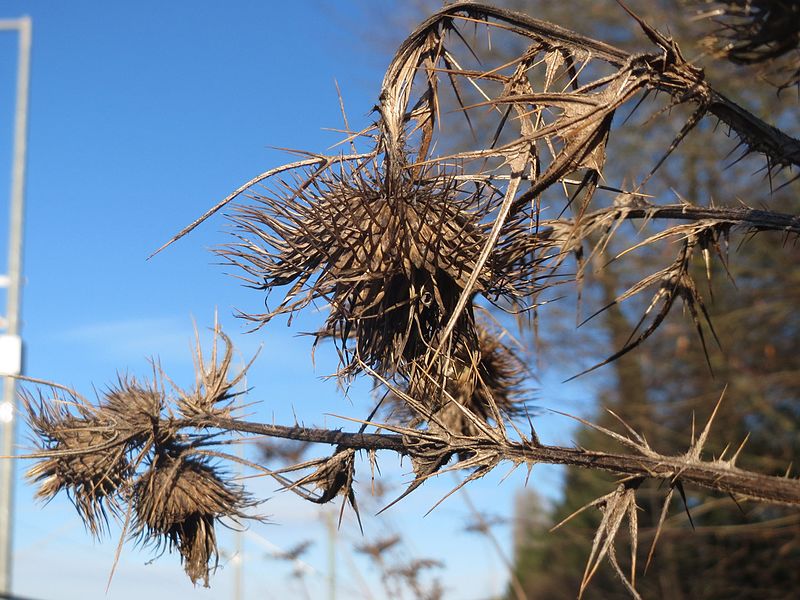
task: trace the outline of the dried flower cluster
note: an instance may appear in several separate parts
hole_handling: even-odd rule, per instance
[[[477,423],[516,413],[505,376],[486,382],[486,366],[510,351],[478,329],[474,309],[485,300],[517,313],[535,308],[537,293],[571,277],[563,266],[575,254],[581,281],[586,233],[603,220],[586,218],[600,184],[615,112],[638,95],[664,91],[672,98],[670,105],[693,104],[695,110],[645,181],[705,115],[712,114],[730,125],[750,151],[764,152],[775,170],[800,162],[800,145],[770,128],[708,86],[700,69],[687,62],[674,42],[633,15],[658,52],[634,56],[603,43],[517,13],[470,3],[455,3],[420,25],[399,49],[384,78],[375,126],[350,137],[373,143],[371,152],[301,162],[292,183],[281,180],[236,208],[237,242],[219,250],[223,257],[245,271],[248,284],[268,294],[280,288],[284,296],[272,310],[246,316],[262,327],[274,317],[325,302],[331,311],[317,339],[333,338],[340,356],[342,378],[367,373],[385,385],[399,387],[410,425],[429,422],[454,432],[475,433]],[[651,244],[670,236],[686,239],[673,264],[641,280],[619,302],[660,282],[650,306],[661,306],[639,336],[609,359],[625,354],[653,333],[678,299],[684,303],[703,336],[704,302],[688,270],[694,247],[720,249],[718,239],[734,225],[713,214],[699,223],[667,228],[641,244]],[[453,103],[471,126],[480,123],[476,148],[445,156],[431,156],[433,146],[447,147],[444,89],[450,84]],[[523,42],[524,51],[506,64],[488,65],[462,29],[479,26],[496,35],[511,33]],[[614,216],[620,221],[635,217],[630,208],[651,208],[640,193],[617,193]],[[603,248],[617,228],[602,230]],[[565,211],[576,216],[564,221]]]
[[[381,166],[371,161],[300,181],[280,195],[255,195],[249,205],[240,206],[234,219],[240,231],[240,242],[220,250],[221,254],[247,272],[249,284],[268,292],[286,286],[283,300],[268,313],[247,316],[262,326],[278,314],[291,313],[319,301],[329,304],[331,311],[318,338],[333,338],[342,361],[341,377],[350,377],[367,369],[389,380],[399,380],[419,394],[426,394],[428,406],[442,406],[441,381],[448,380],[478,390],[483,346],[497,359],[500,343],[476,325],[472,305],[458,317],[451,339],[443,340],[442,333],[467,285],[492,228],[491,217],[502,197],[494,188],[459,181],[446,172],[431,174],[426,168],[414,179],[406,171],[397,176],[383,172]],[[471,299],[478,294],[493,302],[518,307],[531,300],[539,288],[541,254],[548,244],[520,222],[500,238],[495,251],[469,292]]]
[[[179,454],[174,457],[168,455],[156,456],[153,461],[133,485],[131,502],[135,513],[132,535],[144,543],[158,545],[165,544],[171,549],[176,549],[182,557],[185,571],[193,582],[203,581],[207,587],[210,567],[215,564],[218,556],[215,527],[215,522],[224,517],[237,519],[247,516],[241,511],[251,504],[240,486],[233,485],[204,460]]]
[[[39,483],[38,497],[47,501],[63,490],[69,496],[91,534],[100,538],[107,530],[110,516],[122,523],[130,536],[143,544],[178,550],[182,558],[185,570],[193,582],[203,581],[208,586],[209,572],[216,564],[217,552],[215,525],[221,518],[238,519],[247,516],[243,510],[255,504],[241,486],[233,483],[210,459],[215,453],[207,450],[216,436],[185,429],[200,430],[208,419],[229,417],[234,388],[244,373],[229,378],[232,347],[227,337],[218,332],[227,347],[223,358],[218,362],[216,342],[210,364],[206,364],[198,346],[198,385],[191,391],[180,390],[171,401],[158,383],[143,385],[134,379],[121,378],[116,386],[104,392],[96,407],[71,390],[50,388],[59,393],[55,398],[47,397],[40,391],[38,397],[23,396],[30,426],[40,448],[37,454],[41,459],[27,473],[28,478]],[[177,419],[172,407],[184,419]]]

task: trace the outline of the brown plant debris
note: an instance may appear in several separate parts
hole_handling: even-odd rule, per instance
[[[675,261],[636,282],[613,302],[619,303],[650,289],[652,298],[632,336],[610,361],[635,348],[656,330],[680,299],[700,335],[714,333],[692,269],[692,257],[702,257],[709,278],[712,258],[727,268],[726,242],[731,231],[800,233],[799,217],[749,207],[659,203],[641,189],[706,116],[724,123],[746,152],[766,156],[768,176],[785,177],[784,169],[800,166],[800,143],[719,93],[673,41],[631,12],[652,50],[636,55],[526,15],[471,2],[450,3],[419,25],[400,46],[385,73],[372,127],[347,135],[353,153],[328,156],[301,152],[303,159],[268,171],[248,181],[173,238],[171,244],[233,200],[247,194],[230,216],[237,239],[217,252],[274,305],[247,317],[259,328],[277,317],[324,305],[329,312],[315,340],[332,340],[339,356],[341,381],[365,374],[391,395],[400,418],[387,424],[361,420],[359,432],[248,422],[236,417],[233,402],[245,373],[231,374],[232,346],[218,327],[209,361],[197,347],[195,387],[186,391],[172,384],[156,364],[151,384],[123,377],[94,404],[55,384],[55,398],[26,395],[25,404],[39,451],[30,456],[38,461],[28,472],[45,500],[66,491],[91,533],[100,535],[112,515],[140,543],[180,553],[189,578],[207,584],[218,557],[215,527],[222,518],[241,519],[253,501],[224,475],[216,461],[244,463],[275,477],[287,488],[318,504],[342,496],[357,512],[354,485],[356,451],[366,450],[374,472],[376,451],[386,450],[410,457],[414,477],[401,498],[444,469],[469,472],[455,490],[507,460],[514,466],[547,463],[606,470],[622,478],[617,489],[589,504],[603,512],[581,587],[583,591],[600,563],[606,559],[635,597],[636,491],[641,481],[654,478],[681,492],[689,484],[767,503],[800,506],[800,480],[740,470],[733,459],[702,459],[708,426],[683,456],[662,456],[629,426],[626,436],[595,426],[627,448],[624,454],[542,445],[533,429],[525,436],[510,418],[524,413],[524,366],[499,336],[475,319],[487,303],[517,315],[529,315],[562,281],[580,284],[590,260],[597,266],[621,224],[639,218],[648,237],[615,254],[614,261],[639,248],[677,239]],[[667,100],[651,117],[660,120],[679,104],[689,108],[676,136],[635,187],[626,191],[605,181],[611,139],[618,109],[659,94]],[[722,2],[726,7],[748,7],[745,24],[735,26],[730,57],[749,62],[795,51],[783,42],[797,38],[778,12],[765,12],[767,5],[795,8],[797,2]],[[301,462],[300,448],[284,468],[273,472],[220,450],[235,432],[334,446],[332,455]],[[619,566],[613,541],[628,521],[633,566],[628,576]],[[464,118],[475,135],[471,147],[454,151],[452,120]],[[494,36],[507,36],[517,50],[500,65],[485,45]],[[418,572],[437,565],[421,561],[396,574],[417,585]]]
[[[346,138],[355,146],[352,155],[316,156],[265,173],[235,192],[190,227],[247,191],[249,199],[239,204],[231,217],[238,241],[217,250],[231,264],[241,269],[249,285],[279,299],[264,312],[244,315],[260,328],[275,317],[325,303],[330,312],[316,339],[332,339],[339,354],[342,378],[369,372],[404,390],[410,412],[427,421],[443,410],[461,422],[466,401],[449,401],[471,387],[482,395],[480,333],[474,317],[475,307],[487,301],[516,313],[534,308],[541,291],[572,278],[580,284],[584,271],[583,247],[592,228],[602,226],[597,191],[622,189],[601,185],[608,156],[606,149],[617,109],[653,93],[664,92],[670,100],[653,118],[682,103],[692,110],[674,140],[639,185],[643,185],[704,117],[712,115],[726,124],[748,151],[766,155],[770,174],[800,163],[800,143],[730,101],[711,86],[700,69],[686,59],[674,41],[631,13],[654,50],[636,55],[526,15],[470,2],[449,4],[418,26],[400,47],[383,77],[375,125]],[[681,212],[650,204],[638,190],[620,193],[612,207],[617,218],[588,256],[596,258],[622,220],[688,219],[702,211],[706,230],[747,227],[747,216],[730,223],[730,208],[702,207]],[[645,278],[624,297],[629,298],[660,278],[670,278],[654,300],[664,302],[649,326],[613,357],[619,357],[649,336],[664,320],[679,296],[696,324],[705,319],[703,302],[688,271],[689,251],[673,271],[682,273],[677,284],[662,271]],[[500,65],[480,47],[479,30],[515,39],[520,52]],[[475,132],[474,146],[449,155],[448,127],[464,116]],[[797,231],[797,223],[764,210],[755,228]],[[483,421],[497,416],[485,400],[472,402],[469,411]],[[667,226],[644,243],[687,234],[685,228]],[[577,273],[568,273],[569,256],[577,258]],[[476,431],[470,417],[456,429]],[[370,144],[368,152],[356,153],[355,142]],[[565,226],[565,212],[574,218]]]
[[[644,438],[626,425],[627,436],[584,421],[622,444],[632,453],[618,454],[542,445],[534,435],[512,441],[502,428],[483,425],[475,436],[458,435],[437,427],[417,429],[381,423],[380,428],[396,433],[345,432],[253,423],[227,416],[227,411],[210,411],[190,418],[175,417],[170,407],[191,394],[179,391],[176,398],[168,398],[158,384],[145,385],[124,378],[94,406],[73,392],[52,384],[65,393],[66,398],[25,397],[30,423],[41,450],[29,456],[39,462],[29,470],[29,477],[41,483],[39,496],[48,499],[62,490],[69,494],[92,534],[100,535],[109,515],[125,521],[123,531],[144,545],[180,553],[187,573],[193,581],[208,584],[210,573],[217,564],[216,525],[222,519],[252,518],[246,510],[254,504],[241,487],[232,483],[211,460],[251,464],[214,447],[222,434],[233,431],[335,446],[334,454],[272,471],[250,465],[277,478],[285,487],[316,503],[325,503],[341,495],[357,511],[354,484],[356,450],[390,450],[410,457],[415,476],[402,498],[438,472],[457,453],[462,460],[447,470],[462,469],[471,472],[453,491],[489,472],[502,461],[531,466],[538,463],[562,464],[609,471],[622,477],[625,486],[591,504],[604,510],[603,527],[598,531],[584,583],[588,582],[599,563],[606,557],[631,593],[635,595],[635,565],[630,576],[623,574],[617,565],[613,539],[627,518],[632,542],[636,544],[635,482],[656,478],[669,484],[668,501],[674,489],[690,484],[768,503],[800,505],[800,487],[797,479],[760,475],[734,466],[740,450],[729,459],[706,460],[701,456],[717,409],[683,456],[668,456],[657,453]],[[309,472],[295,481],[285,478],[286,473]],[[382,552],[377,546],[363,551]]]
[[[212,344],[211,355],[207,362],[203,354],[201,345],[198,338],[195,347],[195,385],[188,393],[178,389],[179,398],[177,405],[180,414],[186,418],[201,418],[208,415],[231,417],[234,399],[242,392],[233,391],[243,380],[250,366],[258,354],[235,376],[230,376],[231,364],[233,357],[233,345],[230,338],[215,324],[215,337]],[[219,340],[223,341],[224,349],[223,355],[219,354]]]
[[[326,504],[341,494],[351,506],[360,524],[360,518],[354,490],[355,462],[355,450],[351,448],[337,448],[332,456],[308,461],[283,468],[272,473],[273,477],[281,483],[285,489],[290,490],[307,500],[317,504]],[[310,469],[314,470],[294,481],[287,478],[285,474]],[[343,516],[345,504],[343,502],[340,514],[340,523]],[[315,488],[316,492],[310,490],[309,486]]]
[[[304,540],[286,550],[277,550],[272,553],[272,557],[278,560],[283,560],[293,562],[297,561],[306,554],[309,549],[314,544],[314,540]]]
[[[292,465],[299,463],[305,453],[312,446],[307,442],[300,442],[292,440],[269,439],[259,443],[259,448],[264,460],[268,463],[276,462]]]
[[[394,534],[371,543],[363,543],[356,546],[356,551],[367,555],[376,561],[380,561],[382,556],[389,550],[397,545],[401,540],[401,536]]]
[[[113,514],[118,513],[120,509],[117,497],[120,488],[130,476],[132,469],[125,449],[116,443],[118,435],[110,421],[103,422],[89,407],[76,403],[77,416],[68,410],[60,400],[51,401],[40,396],[37,402],[27,394],[24,400],[29,425],[44,456],[25,473],[28,479],[39,484],[36,497],[48,501],[63,491],[68,495],[88,530],[97,537],[104,532],[108,524],[107,509]]]

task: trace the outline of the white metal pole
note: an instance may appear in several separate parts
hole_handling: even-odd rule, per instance
[[[14,29],[18,30],[19,42],[13,156],[11,184],[11,198],[8,267],[7,314],[7,335],[18,336],[20,329],[20,312],[24,201],[30,57],[32,27],[30,18],[26,16],[15,20],[0,20],[0,29]],[[12,556],[12,544],[14,461],[6,458],[0,460],[0,594],[9,594],[11,590]],[[5,376],[3,380],[3,394],[0,406],[0,419],[2,423],[2,442],[0,446],[0,456],[10,457],[14,454],[15,379]]]

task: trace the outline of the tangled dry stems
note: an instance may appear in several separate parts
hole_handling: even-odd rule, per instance
[[[414,401],[414,397],[426,397],[416,388],[406,385],[400,393],[388,390],[388,421],[413,426],[429,421],[440,424],[447,431],[461,435],[474,436],[480,435],[481,431],[467,414],[475,415],[482,423],[499,422],[516,419],[526,416],[526,403],[531,391],[524,385],[530,373],[521,357],[501,341],[501,333],[489,329],[487,325],[479,323],[477,327],[477,354],[461,362],[462,368],[446,378],[440,393],[446,401],[433,411],[428,402],[420,404]]]
[[[666,481],[670,492],[688,483],[763,502],[800,505],[799,480],[755,474],[735,467],[736,457],[704,460],[701,454],[710,427],[680,456],[661,455],[630,427],[625,435],[601,429],[629,450],[621,454],[541,445],[532,426],[523,434],[513,420],[524,413],[523,365],[497,332],[479,323],[475,314],[488,304],[521,316],[534,311],[543,292],[565,281],[581,282],[588,265],[598,261],[623,222],[637,220],[660,229],[615,257],[671,239],[680,240],[674,261],[641,279],[614,301],[619,304],[650,289],[652,294],[636,331],[604,364],[637,347],[656,331],[678,301],[684,303],[705,348],[705,332],[714,333],[691,266],[694,256],[727,265],[726,237],[734,230],[800,232],[799,217],[744,207],[651,203],[640,190],[703,117],[714,117],[726,124],[748,152],[764,154],[771,177],[800,164],[800,143],[746,111],[714,89],[672,40],[632,14],[655,50],[636,55],[525,15],[469,2],[450,4],[421,24],[400,47],[385,74],[374,126],[348,136],[354,151],[336,156],[313,156],[257,176],[177,235],[177,240],[235,198],[250,192],[231,217],[237,241],[218,250],[258,291],[281,296],[274,308],[245,316],[261,328],[274,318],[324,302],[330,312],[316,339],[332,339],[340,358],[340,378],[367,376],[390,395],[395,417],[389,423],[364,420],[358,433],[253,423],[236,418],[230,406],[242,374],[230,375],[231,343],[218,331],[227,350],[206,363],[198,345],[196,386],[168,397],[160,374],[148,385],[122,379],[95,407],[69,390],[60,400],[27,397],[26,406],[41,449],[28,476],[42,483],[38,494],[45,499],[66,490],[91,532],[100,534],[110,514],[127,524],[134,539],[179,551],[191,580],[206,582],[217,557],[215,525],[222,517],[244,518],[253,500],[221,473],[211,457],[240,461],[215,447],[231,431],[334,446],[333,454],[268,471],[287,488],[319,504],[341,496],[355,508],[355,451],[366,451],[373,467],[377,450],[390,450],[410,457],[415,478],[403,496],[443,470],[470,471],[463,484],[484,475],[504,460],[518,466],[551,463],[611,471],[623,479],[618,489],[588,505],[604,511],[584,575],[582,591],[605,558],[635,596],[635,559],[630,576],[621,572],[613,543],[626,518],[636,558],[636,488],[645,478]],[[606,186],[602,179],[615,112],[635,99],[665,93],[669,102],[652,119],[681,104],[691,109],[674,140],[638,186],[626,191]],[[513,38],[525,48],[510,61],[499,65],[479,59],[478,29]],[[445,92],[449,87],[458,118],[465,117],[475,134],[474,147],[447,154]],[[368,152],[357,152],[355,145],[369,142]]]

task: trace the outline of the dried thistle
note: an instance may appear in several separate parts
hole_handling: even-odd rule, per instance
[[[233,390],[240,384],[257,355],[237,374],[231,374],[231,364],[233,357],[233,345],[230,339],[217,324],[214,328],[214,338],[211,345],[211,357],[206,361],[198,338],[195,348],[195,387],[187,392],[175,387],[179,397],[176,402],[179,413],[186,418],[201,418],[211,416],[230,417],[232,413],[232,403],[240,393]],[[224,352],[220,359],[219,346],[220,339],[224,344]]]
[[[760,120],[712,89],[701,70],[685,59],[676,43],[635,16],[654,51],[635,55],[524,15],[468,2],[449,4],[419,26],[399,48],[383,81],[370,153],[313,158],[269,171],[251,180],[174,238],[179,238],[242,192],[280,172],[292,172],[295,181],[275,184],[266,194],[256,194],[232,216],[240,241],[218,251],[232,264],[242,268],[253,286],[269,294],[284,287],[278,306],[248,317],[260,327],[281,313],[290,315],[319,301],[331,310],[318,339],[333,338],[340,355],[342,377],[367,373],[397,393],[415,419],[427,420],[429,428],[384,424],[385,433],[331,431],[242,422],[229,417],[233,386],[242,376],[229,377],[231,350],[228,338],[224,357],[206,366],[199,350],[196,388],[171,400],[157,384],[147,388],[124,379],[95,409],[79,402],[75,409],[28,409],[43,450],[32,476],[42,481],[45,498],[66,489],[93,530],[116,501],[129,503],[133,534],[141,542],[179,551],[189,577],[206,584],[217,559],[215,527],[219,518],[242,518],[251,500],[206,460],[209,455],[235,459],[207,448],[231,430],[335,445],[333,456],[291,465],[272,475],[309,500],[322,503],[342,494],[355,508],[354,477],[356,449],[389,450],[411,457],[415,478],[404,496],[458,455],[463,459],[454,467],[472,471],[461,485],[483,476],[505,459],[517,465],[545,462],[604,469],[626,478],[618,489],[591,504],[605,513],[586,567],[583,588],[606,557],[634,595],[635,564],[628,580],[617,564],[614,539],[627,519],[636,556],[636,485],[648,477],[678,486],[685,482],[777,503],[800,504],[797,481],[745,472],[722,460],[702,461],[696,446],[686,456],[661,456],[636,434],[615,437],[636,451],[626,455],[542,445],[534,432],[515,441],[506,436],[502,414],[517,411],[518,364],[496,339],[485,340],[473,314],[478,297],[523,311],[541,288],[540,279],[564,264],[568,252],[578,253],[590,229],[606,218],[592,208],[606,162],[606,148],[616,110],[640,96],[663,91],[670,99],[664,110],[687,103],[694,109],[665,153],[665,159],[705,115],[713,115],[729,126],[748,151],[764,153],[771,171],[800,163],[800,143]],[[669,229],[644,243],[680,234],[684,242],[675,264],[641,280],[616,301],[654,287],[652,323],[622,350],[627,351],[650,335],[680,298],[698,327],[706,309],[687,268],[695,247],[707,257],[729,225],[719,220],[722,210],[705,208],[709,222]],[[474,149],[438,157],[432,149],[442,147],[442,84],[449,83],[467,120],[485,113],[489,118]],[[484,66],[461,31],[465,25],[515,37],[527,46],[507,64]],[[697,207],[682,207],[678,217],[666,206],[627,204],[642,195],[624,192],[608,215],[614,227],[631,216],[699,220]],[[750,212],[736,224],[763,222],[776,229],[776,214]],[[431,563],[417,563],[407,574],[411,581]],[[281,473],[310,472],[293,483]],[[548,210],[559,216],[547,230]],[[573,212],[571,225],[561,221],[564,212]],[[564,246],[562,252],[551,251],[556,241]]]
[[[423,397],[417,402],[409,403],[409,399],[425,393],[432,394],[431,386],[409,385],[400,393],[389,393],[390,419],[413,427],[432,418],[434,423],[442,426],[449,432],[466,436],[479,436],[482,428],[475,421],[486,424],[516,417],[525,414],[526,389],[523,384],[528,373],[527,367],[511,349],[501,342],[498,334],[482,324],[476,326],[478,341],[477,349],[472,356],[460,356],[452,362],[450,373],[444,382],[444,391],[440,402],[432,404]],[[418,410],[420,405],[426,408],[425,413]]]
[[[330,303],[330,313],[320,337],[333,337],[342,360],[342,376],[362,371],[362,364],[386,376],[409,375],[410,365],[431,354],[431,350],[442,341],[440,335],[466,285],[491,226],[486,222],[499,197],[489,188],[466,185],[445,174],[416,178],[408,176],[394,177],[375,165],[373,171],[360,167],[313,178],[310,185],[291,186],[281,195],[253,196],[253,204],[239,207],[234,221],[240,230],[240,242],[219,250],[223,256],[246,271],[251,284],[269,293],[276,287],[289,286],[280,305],[266,313],[247,316],[261,326],[278,314],[295,312],[318,300]],[[474,291],[495,300],[521,301],[535,293],[536,259],[532,257],[537,248],[535,237],[516,234],[505,239],[483,270]],[[459,318],[452,340],[452,346],[474,349],[478,341],[471,309]]]
[[[355,550],[360,553],[368,555],[372,560],[381,563],[383,555],[392,548],[396,546],[401,541],[401,537],[397,534],[393,534],[370,543],[363,543],[355,546]]]
[[[142,384],[134,378],[120,377],[116,385],[106,390],[97,408],[98,413],[105,419],[114,424],[114,428],[120,436],[126,438],[133,447],[142,447],[153,434],[154,424],[158,423],[166,406],[165,396],[157,381],[147,384]]]
[[[343,496],[353,509],[360,524],[360,518],[354,490],[355,464],[355,450],[351,448],[337,448],[335,452],[329,457],[320,458],[293,465],[272,473],[273,477],[277,480],[288,490],[292,491],[303,498],[317,504],[324,504],[333,500],[339,495]],[[288,479],[284,474],[307,470],[314,469],[312,472],[294,481]],[[340,523],[343,516],[345,504],[343,502],[340,514]],[[317,492],[312,492],[309,487],[315,488]]]
[[[296,464],[301,462],[303,456],[310,446],[309,442],[302,442],[291,440],[270,439],[259,443],[259,449],[264,461],[270,464],[274,462],[289,464]]]
[[[102,419],[81,397],[73,396],[67,399],[46,400],[40,395],[37,401],[30,394],[24,392],[22,396],[30,427],[43,457],[26,472],[26,478],[40,484],[35,496],[48,501],[62,491],[67,494],[87,528],[97,538],[108,528],[108,511],[118,515],[120,508],[117,494],[131,474],[132,469],[125,446],[119,443],[120,435],[112,421]]]
[[[676,42],[631,13],[655,48],[652,53],[632,55],[604,43],[518,13],[467,1],[448,5],[419,25],[398,49],[382,81],[376,125],[348,139],[365,138],[375,144],[369,153],[313,157],[274,169],[251,180],[173,238],[178,239],[237,196],[280,173],[292,172],[294,180],[275,182],[266,194],[251,193],[251,203],[239,207],[233,218],[240,241],[218,251],[232,264],[242,268],[249,284],[270,294],[281,287],[283,296],[275,307],[248,317],[261,327],[278,314],[291,314],[319,301],[331,306],[328,320],[316,338],[334,338],[345,377],[370,370],[405,387],[434,413],[446,402],[446,382],[473,368],[479,349],[473,313],[476,296],[526,306],[541,287],[538,279],[554,274],[567,253],[550,253],[549,232],[540,232],[545,200],[556,190],[567,192],[556,213],[575,209],[577,223],[588,211],[604,173],[607,144],[616,110],[643,94],[666,92],[670,100],[664,111],[678,104],[693,104],[693,111],[642,186],[704,116],[713,115],[731,127],[748,151],[765,153],[772,171],[800,163],[800,143],[761,121],[710,87],[702,70],[686,60]],[[448,147],[442,135],[448,85],[460,110],[470,124],[482,122],[475,148],[445,156],[432,155],[434,147]],[[527,45],[523,51],[502,65],[486,64],[461,30],[479,26]]]
[[[202,579],[204,586],[208,587],[210,571],[216,568],[218,561],[218,553],[215,526],[222,518],[238,519],[248,516],[242,511],[254,503],[240,486],[233,485],[204,460],[179,454],[176,458],[165,454],[157,456],[144,474],[139,478],[134,487],[131,501],[134,512],[132,535],[142,543],[161,547],[164,543],[170,551],[176,550],[180,553],[186,573],[195,584]]]
[[[278,560],[283,560],[293,562],[298,561],[308,550],[314,544],[314,540],[304,540],[286,550],[276,550],[272,553],[272,557]]]
[[[222,518],[236,519],[245,517],[244,509],[255,504],[240,486],[234,485],[207,461],[209,456],[244,462],[214,449],[225,429],[208,432],[209,422],[214,419],[230,419],[233,388],[244,376],[244,370],[237,374],[229,374],[232,352],[230,340],[216,327],[210,363],[205,362],[198,343],[196,354],[196,386],[188,392],[173,385],[175,396],[168,396],[162,382],[167,376],[156,366],[153,381],[142,383],[133,378],[123,377],[104,392],[96,405],[57,384],[34,381],[64,392],[63,396],[47,400],[40,391],[38,399],[27,393],[23,396],[30,426],[39,450],[29,457],[39,460],[27,473],[28,478],[41,483],[37,495],[48,500],[63,490],[68,494],[88,529],[97,537],[107,528],[109,514],[124,522],[123,537],[128,529],[129,516],[133,515],[131,535],[142,543],[180,552],[187,573],[194,583],[201,580],[208,586],[209,571],[217,562],[215,524]],[[218,355],[217,346],[220,339],[225,343],[225,355]]]

